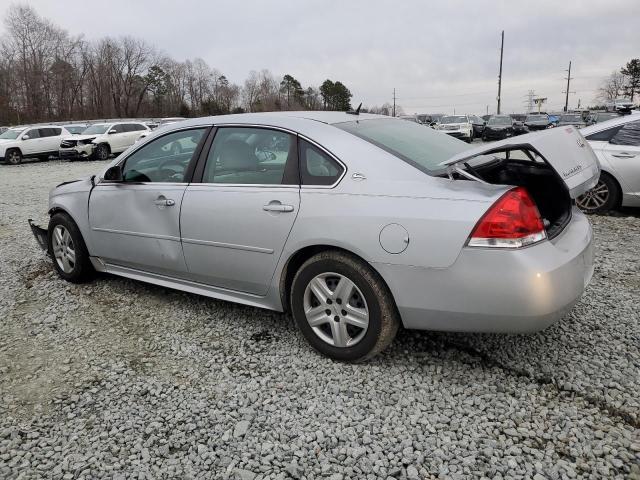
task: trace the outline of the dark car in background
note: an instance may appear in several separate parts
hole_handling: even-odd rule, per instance
[[[485,128],[485,126],[486,122],[480,117],[476,115],[470,115],[469,117],[471,121],[473,129],[474,135],[474,137],[481,137]]]
[[[588,117],[586,121],[587,125],[591,125],[599,123],[617,118],[621,116],[621,114],[616,112],[592,112]]]
[[[549,116],[546,114],[532,114],[527,116],[525,120],[525,125],[529,131],[542,130],[548,128],[551,124],[549,120]]]
[[[494,115],[491,116],[484,129],[482,136],[483,141],[504,139],[514,135],[514,121],[510,115]]]
[[[559,120],[557,126],[574,126],[579,129],[584,127],[587,125],[581,113],[568,113],[562,115]]]

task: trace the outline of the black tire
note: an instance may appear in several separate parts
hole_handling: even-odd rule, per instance
[[[111,152],[109,147],[108,144],[106,144],[102,143],[97,146],[94,155],[97,160],[106,160],[108,159]]]
[[[95,271],[91,263],[86,246],[80,231],[75,223],[67,214],[61,212],[53,215],[49,221],[48,230],[48,250],[53,262],[54,268],[58,275],[65,280],[74,283],[82,283],[91,279],[95,273]],[[71,271],[65,272],[55,256],[54,247],[54,231],[59,225],[68,232],[72,241],[72,246],[75,253],[75,259]]]
[[[600,179],[594,188],[577,198],[576,203],[585,213],[592,214],[604,213],[615,209],[620,205],[621,191],[619,185],[612,176],[605,172],[601,172]],[[602,193],[606,191],[606,195]]]
[[[319,253],[306,261],[299,269],[294,277],[291,287],[290,302],[291,311],[298,327],[312,347],[321,353],[333,359],[348,362],[362,362],[383,351],[393,340],[400,325],[400,318],[390,291],[380,276],[363,261],[345,252],[331,250]],[[341,347],[328,343],[317,334],[307,320],[304,307],[306,290],[312,280],[323,274],[335,274],[345,277],[352,282],[358,290],[354,295],[364,297],[365,307],[368,311],[368,325],[366,330],[360,330],[361,338],[354,345]],[[318,328],[325,327],[332,332],[331,318],[339,319],[333,312],[328,315],[329,320]],[[337,312],[345,306],[338,300],[333,304]],[[345,310],[340,310],[346,315]]]
[[[482,141],[485,142],[487,141],[487,136],[483,134],[482,137]]]
[[[20,150],[16,148],[8,150],[5,154],[5,161],[10,164],[13,165],[18,165],[22,163],[23,157]]]

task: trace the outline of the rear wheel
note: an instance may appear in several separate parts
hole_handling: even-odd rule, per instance
[[[619,202],[621,193],[619,187],[614,179],[609,174],[602,172],[599,180],[595,187],[585,193],[576,199],[576,203],[581,209],[587,213],[603,213],[616,208]]]
[[[16,149],[12,149],[5,153],[5,156],[6,160],[9,164],[16,165],[17,165],[21,163],[23,158],[21,153],[20,150]]]
[[[51,217],[48,228],[48,242],[49,252],[53,260],[54,268],[60,277],[72,283],[81,283],[90,279],[94,271],[93,267],[90,261],[88,252],[80,231],[74,221],[67,215],[63,213],[57,213]]]
[[[337,360],[352,362],[364,361],[385,349],[395,337],[400,321],[394,302],[388,288],[376,272],[361,260],[344,252],[328,251],[317,254],[308,260],[300,267],[293,280],[291,290],[291,311],[300,330],[312,346],[321,353]]]

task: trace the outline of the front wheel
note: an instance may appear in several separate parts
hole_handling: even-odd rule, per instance
[[[11,149],[13,150],[9,150],[6,154],[6,161],[10,164],[14,165],[18,165],[23,162],[22,161],[23,158],[21,152],[17,149]]]
[[[96,148],[95,153],[95,157],[99,160],[107,160],[108,158],[110,153],[109,148],[106,144],[99,144]]]
[[[54,268],[60,277],[72,283],[81,283],[89,279],[94,272],[87,249],[79,229],[73,220],[67,215],[63,213],[57,213],[51,217],[48,228],[48,241],[49,252],[53,260]]]
[[[620,197],[620,190],[615,180],[608,174],[603,172],[596,186],[576,199],[576,204],[586,213],[604,213],[617,207]]]
[[[383,350],[391,343],[397,332],[400,322],[399,316],[390,292],[380,276],[361,260],[346,253],[335,251],[326,251],[313,256],[300,267],[293,280],[290,298],[293,316],[299,328],[309,343],[319,352],[331,358],[342,361],[355,362],[367,360]]]

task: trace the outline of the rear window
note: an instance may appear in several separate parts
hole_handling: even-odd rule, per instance
[[[437,131],[412,122],[390,119],[373,119],[339,123],[334,126],[350,133],[392,154],[422,171],[430,174],[441,173],[443,169],[439,164],[454,155],[470,148],[466,143]]]

